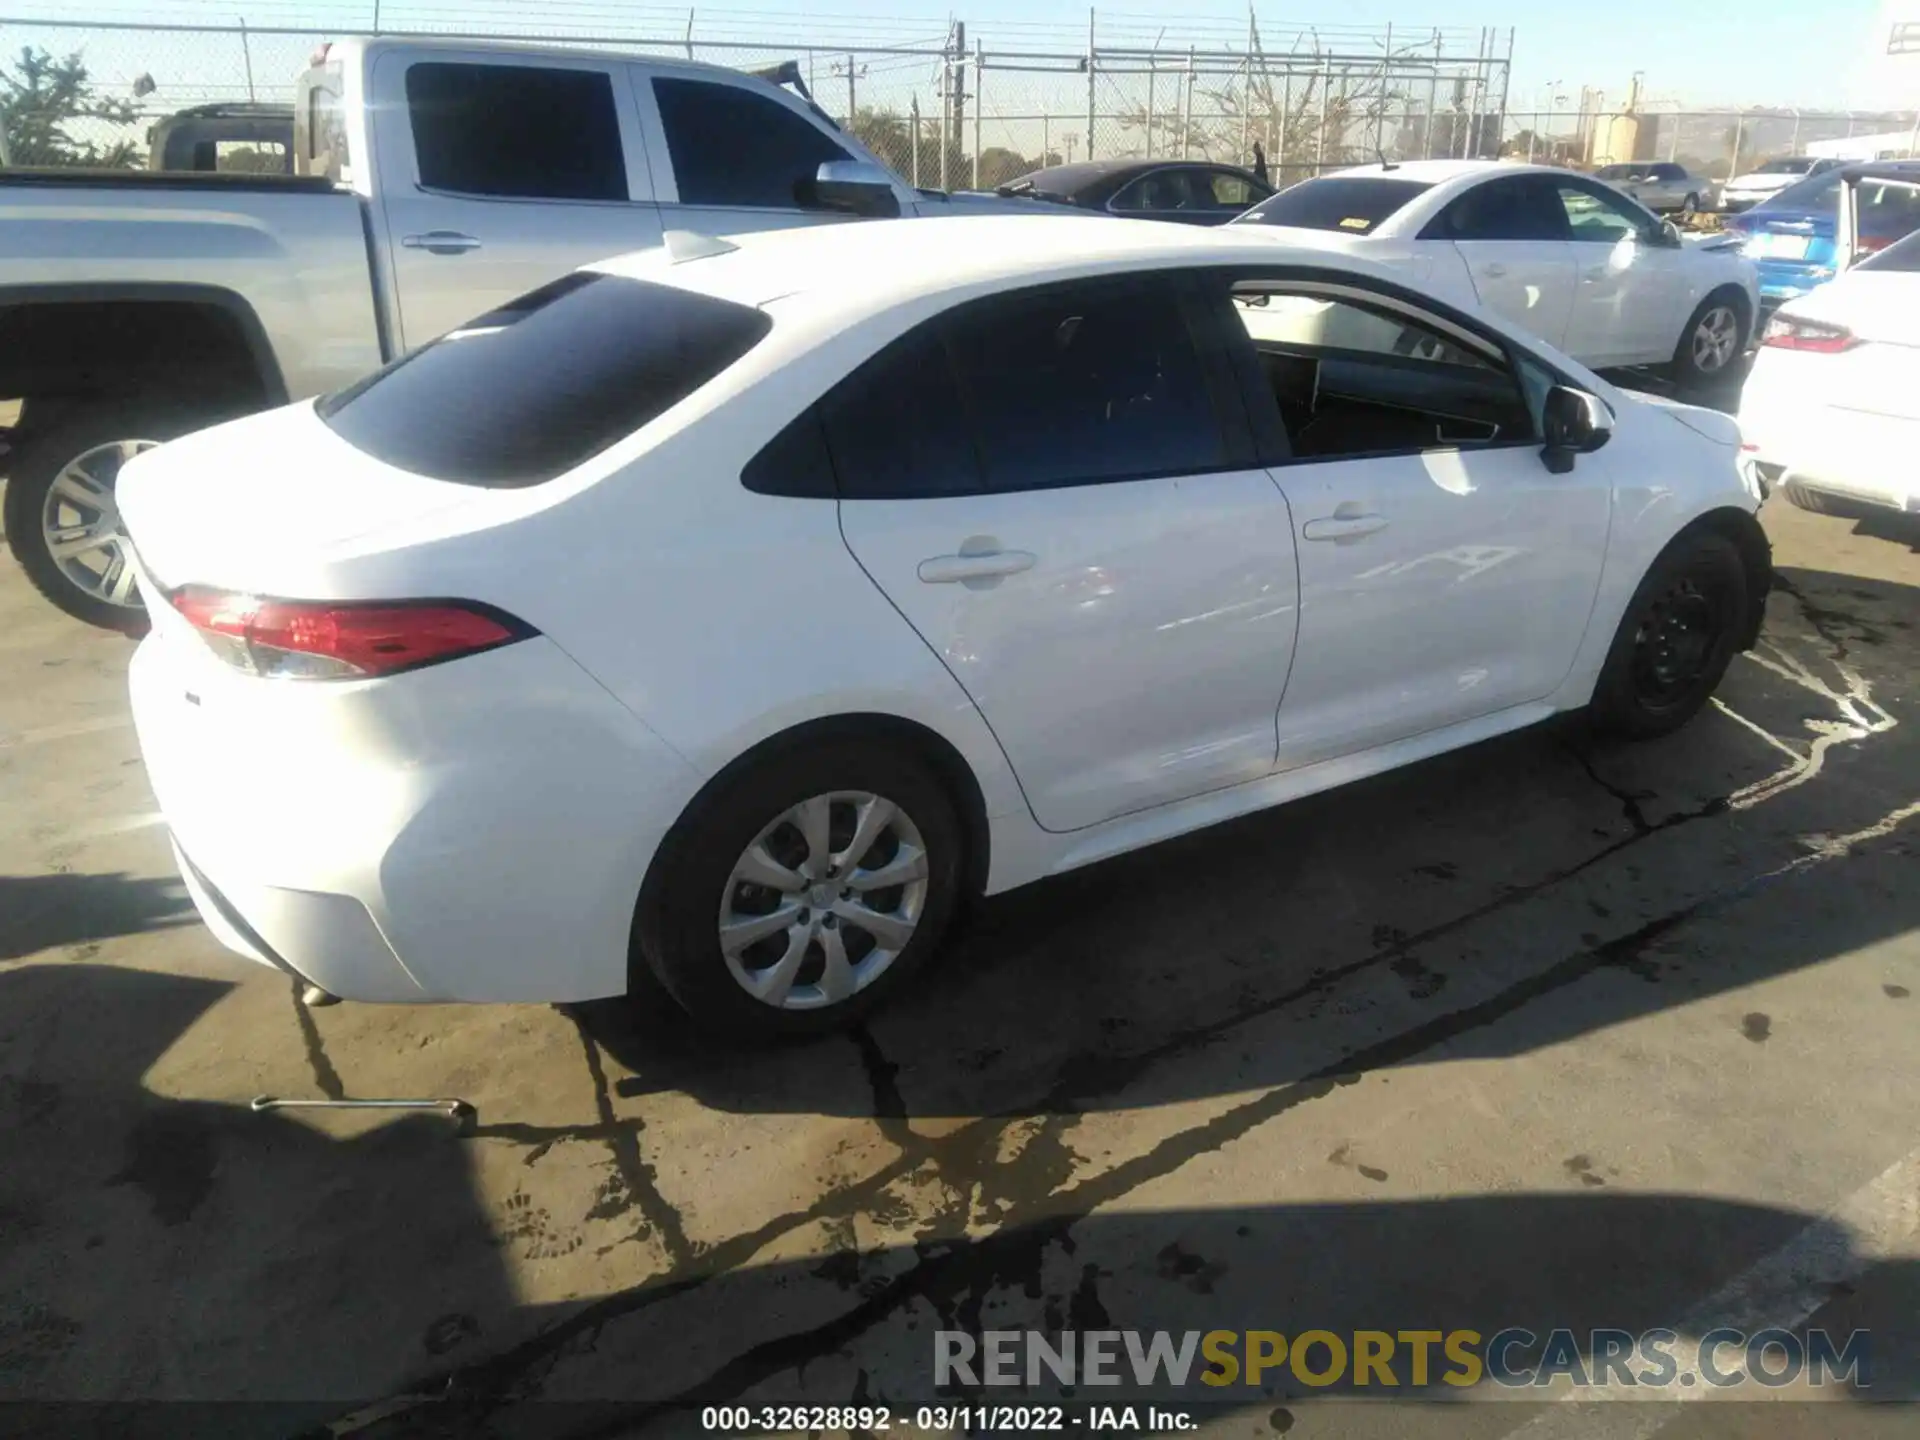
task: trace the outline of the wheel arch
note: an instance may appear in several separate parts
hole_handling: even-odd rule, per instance
[[[1740,650],[1748,650],[1756,643],[1762,625],[1773,576],[1770,541],[1755,514],[1734,506],[1720,506],[1696,516],[1678,531],[1661,550],[1652,563],[1691,537],[1704,533],[1717,534],[1729,540],[1739,553],[1747,578],[1747,622],[1740,638]]]

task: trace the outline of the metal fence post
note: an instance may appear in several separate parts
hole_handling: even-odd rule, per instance
[[[1436,126],[1439,73],[1442,56],[1442,39],[1439,31],[1436,27],[1433,38],[1434,60],[1430,75],[1429,94],[1427,108],[1425,134],[1423,138],[1423,158],[1433,158],[1434,134]]]
[[[1180,156],[1183,160],[1190,158],[1190,150],[1192,130],[1191,110],[1195,71],[1195,49],[1189,46],[1182,103]]]
[[[1096,106],[1095,9],[1090,5],[1087,53],[1087,75],[1088,79],[1087,98],[1087,123],[1085,157],[1090,162],[1094,157],[1094,134],[1096,115]]]
[[[1322,66],[1321,77],[1321,98],[1317,148],[1314,173],[1317,177],[1325,167],[1329,119],[1329,98],[1331,83],[1331,65],[1327,64]]]
[[[1243,74],[1242,115],[1242,136],[1236,163],[1249,164],[1253,66],[1256,35],[1253,11],[1250,5],[1246,56]]]
[[[1157,52],[1149,58],[1146,115],[1146,158],[1152,158],[1154,149],[1153,138],[1155,123],[1155,81],[1157,70]]]
[[[911,183],[916,190],[920,187],[920,153],[922,138],[921,115],[917,91],[911,96],[910,111],[910,177]]]
[[[977,189],[981,187],[982,121],[984,105],[984,43],[976,39],[974,83],[973,187]]]

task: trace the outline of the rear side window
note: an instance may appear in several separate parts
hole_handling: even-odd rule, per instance
[[[978,457],[948,354],[937,326],[924,326],[888,346],[837,386],[820,407],[824,431],[843,498],[928,498],[978,492],[981,485]]]
[[[1233,223],[1258,223],[1365,235],[1371,232],[1431,186],[1423,182],[1380,176],[1331,176],[1304,181],[1272,196]]]
[[[696,80],[660,77],[652,81],[681,204],[796,209],[822,163],[849,159],[845,151],[809,121],[772,98],[741,87]]]
[[[1079,283],[1017,293],[961,308],[947,326],[954,367],[974,419],[988,490],[998,492],[1175,475],[1218,469],[1223,462],[1223,438],[1195,346],[1173,287],[1160,280]]]
[[[599,274],[575,272],[461,327],[317,404],[319,416],[348,444],[396,468],[443,480],[489,488],[519,488],[550,480],[591,458],[711,381],[749,351],[770,330],[771,320],[756,309],[670,287]]]
[[[594,70],[430,62],[413,64],[406,73],[406,91],[422,186],[469,195],[560,200],[625,201],[629,195],[610,75]]]

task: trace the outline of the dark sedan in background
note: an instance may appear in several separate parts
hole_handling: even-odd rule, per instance
[[[1275,188],[1245,169],[1207,162],[1133,159],[1066,164],[1042,169],[997,188],[1002,196],[1022,196],[1125,216],[1207,226],[1222,224],[1273,194]]]

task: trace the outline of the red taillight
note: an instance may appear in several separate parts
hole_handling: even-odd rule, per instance
[[[1855,347],[1862,342],[1844,327],[1799,317],[1776,315],[1769,323],[1762,341],[1762,345],[1775,348],[1825,354],[1838,353]]]
[[[199,632],[216,654],[236,667],[266,677],[298,679],[360,678],[387,675],[494,648],[536,633],[522,623],[488,606],[441,600],[388,602],[305,602],[280,600],[187,585],[168,596],[173,606]]]

